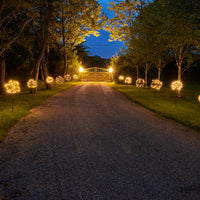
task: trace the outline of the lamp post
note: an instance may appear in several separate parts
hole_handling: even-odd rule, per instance
[[[84,70],[84,69],[81,65],[79,69],[80,77],[81,82],[82,80],[82,74]]]
[[[109,71],[109,80],[112,81],[112,77],[113,69],[111,66],[108,71]]]

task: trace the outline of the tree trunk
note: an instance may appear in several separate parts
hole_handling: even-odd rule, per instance
[[[137,76],[137,80],[139,77],[139,66],[136,66]]]
[[[178,70],[178,80],[181,81],[181,63],[179,63]],[[181,90],[178,90],[177,97],[180,98],[181,96]]]
[[[64,76],[68,74],[68,56],[66,52],[64,54]]]
[[[47,61],[46,63],[45,54],[42,61],[42,72],[43,74],[46,87],[46,89],[51,89],[52,88],[52,84],[47,83],[46,80],[48,76]]]
[[[159,61],[157,69],[158,69],[158,79],[160,82],[161,70],[162,61],[160,57]]]
[[[40,51],[36,59],[35,64],[35,80],[38,82],[39,71],[42,59],[44,56],[44,54],[46,49],[48,38],[48,32],[49,26],[51,19],[51,18],[53,11],[53,1],[50,1],[49,7],[50,6],[46,16],[45,15],[45,20],[42,24],[40,31]],[[37,86],[34,90],[33,88],[33,93],[37,93]]]
[[[2,56],[0,58],[0,94],[4,95],[5,93],[6,95],[6,91],[4,86],[5,82],[6,67],[5,58],[3,53]]]
[[[147,88],[147,83],[148,75],[148,71],[149,67],[147,62],[146,64],[145,71],[145,88]]]
[[[161,67],[159,67],[158,70],[158,79],[160,82],[161,71]]]

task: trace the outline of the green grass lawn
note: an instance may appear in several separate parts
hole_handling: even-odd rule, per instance
[[[19,93],[13,96],[9,95],[0,95],[0,141],[1,143],[7,134],[7,131],[16,123],[20,120],[19,119],[27,115],[33,107],[39,105],[45,100],[56,93],[60,92],[69,88],[75,85],[79,84],[79,82],[71,82],[60,84],[54,84],[52,89],[48,90],[45,89],[45,86],[43,82],[39,82],[38,90],[37,94],[32,94],[30,93],[30,89],[22,88],[22,92]],[[14,103],[14,108],[12,113],[12,111],[12,100]]]
[[[150,88],[147,89],[143,88],[138,88],[133,85],[122,85],[111,83],[113,84],[107,84],[117,90],[128,97],[131,100],[153,111],[159,115],[174,120],[192,128],[200,132],[200,104],[198,101],[198,95],[200,95],[200,84],[192,84],[185,86],[182,91],[182,98],[176,98],[176,92],[171,90],[169,87],[162,88],[160,92],[156,92],[156,91]]]

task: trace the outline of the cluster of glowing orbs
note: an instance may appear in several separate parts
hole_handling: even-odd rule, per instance
[[[67,81],[71,81],[71,77],[68,73],[67,75],[64,75],[64,80]]]
[[[57,84],[65,83],[64,82],[64,78],[61,76],[57,76],[55,80]]]
[[[174,90],[180,91],[182,89],[183,85],[183,83],[181,81],[177,80],[178,81],[173,81],[171,84],[171,89]]]
[[[78,80],[78,76],[75,74],[74,76],[73,74],[73,79],[76,80]]]
[[[15,94],[19,92],[20,92],[20,86],[19,82],[14,80],[11,80],[3,86],[5,87],[7,93],[10,94]]]
[[[53,77],[49,76],[46,78],[46,83],[50,84],[53,83],[54,80]]]
[[[198,98],[199,104],[200,102],[200,96],[199,94]]]
[[[145,80],[140,78],[136,80],[136,87],[144,87],[145,83]]]
[[[82,67],[80,67],[79,70],[80,73],[84,71],[84,68]]]
[[[124,84],[131,84],[132,82],[132,78],[130,77],[126,77],[124,82],[126,83]]]
[[[30,88],[36,88],[37,86],[37,81],[36,81],[33,79],[29,79],[27,83],[27,87]]]
[[[124,76],[121,75],[117,78],[121,81],[123,81],[124,80]]]
[[[109,73],[112,73],[113,72],[113,68],[109,68]]]
[[[161,81],[157,79],[153,79],[151,83],[151,88],[158,90],[160,90],[163,84],[163,82],[161,82]]]

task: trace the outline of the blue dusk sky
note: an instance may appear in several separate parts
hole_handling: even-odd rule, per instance
[[[100,30],[100,35],[101,36],[97,37],[91,35],[90,37],[86,37],[86,40],[85,45],[90,48],[88,49],[91,53],[92,56],[97,55],[103,58],[107,58],[106,59],[111,57],[117,53],[119,53],[120,47],[121,46],[123,46],[123,43],[118,41],[112,42],[110,42],[108,41],[109,37],[109,32],[102,30]],[[107,9],[107,3],[112,2],[112,0],[98,0],[98,2],[102,5],[103,9],[103,12],[107,14],[108,18],[110,14],[108,10]]]

